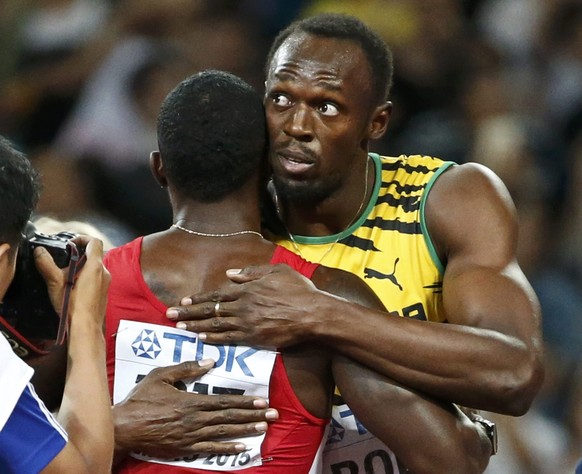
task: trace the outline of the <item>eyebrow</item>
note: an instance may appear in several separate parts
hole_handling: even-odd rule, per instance
[[[342,87],[336,82],[329,82],[324,79],[319,81],[316,84],[317,86],[325,89],[331,92],[338,92],[342,90]]]
[[[324,89],[331,92],[338,92],[342,90],[342,86],[340,85],[340,81],[335,78],[330,79],[325,77],[321,77],[316,80],[315,85]],[[273,76],[277,79],[284,82],[291,79],[295,77],[295,74],[283,67],[273,73]]]

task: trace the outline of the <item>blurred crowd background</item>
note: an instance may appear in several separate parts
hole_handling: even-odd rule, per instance
[[[461,163],[474,160],[490,167],[505,181],[516,203],[520,220],[519,259],[542,301],[548,368],[544,388],[531,411],[520,419],[489,415],[499,423],[500,451],[486,471],[491,474],[571,473],[582,452],[582,201],[582,10],[582,0],[103,0],[1,0],[0,5],[0,132],[26,153],[43,174],[44,190],[37,214],[64,220],[80,220],[97,226],[116,246],[142,234],[168,227],[171,215],[163,191],[156,185],[148,169],[149,151],[156,149],[155,120],[161,100],[182,78],[205,68],[223,69],[240,75],[262,92],[266,52],[275,34],[294,19],[324,11],[342,11],[360,17],[383,36],[393,51],[395,64],[394,112],[388,134],[371,149],[384,154],[426,154]]]

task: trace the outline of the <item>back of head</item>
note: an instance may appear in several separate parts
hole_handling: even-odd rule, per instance
[[[17,244],[21,239],[21,235],[38,201],[40,190],[38,174],[24,154],[16,150],[9,141],[0,136],[0,243]]]
[[[171,91],[163,102],[158,119],[158,144],[168,183],[183,195],[195,200],[205,202],[216,201],[238,189],[257,173],[267,153],[267,134],[262,98],[251,86],[238,77],[226,72],[209,70],[190,76]]]
[[[268,76],[270,65],[275,54],[281,45],[290,37],[296,34],[305,33],[315,36],[351,40],[358,44],[362,49],[369,63],[373,83],[374,97],[378,104],[386,102],[392,85],[393,67],[392,55],[389,48],[381,37],[358,18],[350,15],[335,13],[324,13],[293,22],[285,29],[280,32],[271,45],[266,64],[266,76]]]

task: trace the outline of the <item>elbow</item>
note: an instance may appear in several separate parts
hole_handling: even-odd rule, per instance
[[[536,356],[526,363],[522,364],[519,370],[512,370],[513,376],[508,378],[509,382],[500,387],[500,398],[502,406],[497,411],[502,414],[513,416],[521,416],[527,413],[540,390],[544,379],[544,367],[541,358]]]
[[[408,471],[417,474],[482,474],[488,466],[492,453],[491,444],[484,431],[467,417],[463,415],[457,423],[457,428],[454,433],[450,433],[445,442],[433,443],[433,446],[439,445],[437,450],[425,446],[425,449],[417,451],[414,456],[399,460]]]

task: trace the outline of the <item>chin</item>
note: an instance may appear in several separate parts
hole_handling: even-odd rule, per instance
[[[303,204],[314,204],[322,200],[327,197],[333,192],[333,188],[326,183],[319,181],[296,180],[288,179],[283,179],[274,177],[275,188],[279,197],[286,200]]]
[[[289,179],[283,179],[275,177],[273,178],[274,183],[277,194],[282,198],[288,199],[293,201],[300,197],[305,191],[308,187],[308,183],[304,181],[293,180]]]

